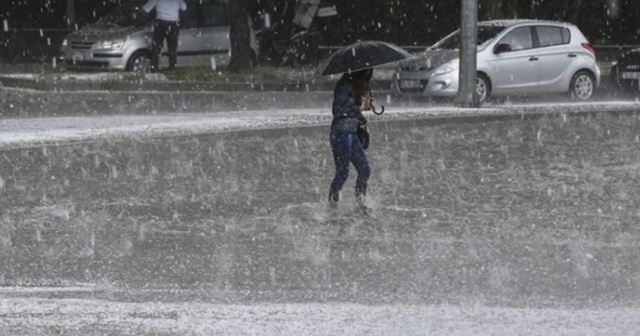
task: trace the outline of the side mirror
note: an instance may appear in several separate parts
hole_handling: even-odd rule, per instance
[[[495,55],[496,54],[500,54],[500,53],[512,51],[511,45],[510,44],[500,43],[495,46],[493,51]]]

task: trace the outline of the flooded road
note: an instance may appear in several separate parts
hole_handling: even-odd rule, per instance
[[[92,118],[4,119],[0,122],[2,149],[0,168],[0,329],[11,335],[426,335],[632,335],[640,329],[640,279],[637,175],[640,159],[637,148],[640,125],[634,103],[513,105],[506,109],[408,108],[389,109],[382,118],[371,118],[372,146],[368,153],[373,168],[369,204],[376,210],[372,218],[353,217],[353,173],[343,191],[342,222],[325,221],[325,198],[333,170],[327,138],[329,119],[323,109],[251,111],[148,116],[104,116]]]

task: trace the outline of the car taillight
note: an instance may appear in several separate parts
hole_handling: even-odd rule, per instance
[[[589,51],[594,54],[595,54],[595,50],[594,49],[590,43],[582,43],[581,46]]]

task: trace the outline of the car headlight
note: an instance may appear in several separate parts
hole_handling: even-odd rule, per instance
[[[120,49],[124,46],[125,40],[123,39],[118,39],[114,40],[100,41],[94,44],[93,48],[99,50],[107,50]]]
[[[460,61],[458,57],[438,67],[437,69],[433,74],[433,76],[436,76],[446,74],[459,69],[459,65]]]

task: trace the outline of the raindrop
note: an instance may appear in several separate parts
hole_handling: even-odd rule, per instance
[[[270,28],[271,26],[270,14],[269,13],[265,13],[264,18],[264,27],[266,28]]]
[[[47,45],[50,46],[51,46],[51,40],[48,36],[47,41]]]
[[[217,68],[216,61],[214,56],[212,56],[211,59],[211,68],[215,71]]]
[[[43,34],[43,30],[41,29],[39,30],[40,36],[41,37],[45,36]]]
[[[7,20],[5,20],[7,19],[3,20],[3,26],[4,32],[8,32],[9,28],[9,25]]]
[[[56,57],[53,57],[52,60],[52,66],[54,69],[57,68],[57,61]]]

